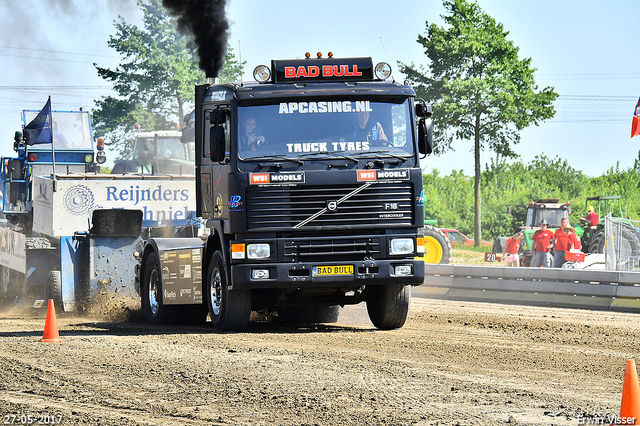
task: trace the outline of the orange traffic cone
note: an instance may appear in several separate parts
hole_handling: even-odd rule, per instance
[[[47,313],[46,317],[44,330],[43,337],[39,342],[62,342],[59,335],[57,323],[57,319],[54,304],[53,299],[49,299]]]
[[[628,419],[626,424],[640,424],[640,383],[639,383],[635,360],[627,360],[624,379],[621,405],[620,418],[636,418],[630,423]]]

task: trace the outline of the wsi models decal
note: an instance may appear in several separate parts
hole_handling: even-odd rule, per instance
[[[405,169],[401,169],[397,170],[357,170],[357,181],[386,181],[405,180],[409,180],[409,170]]]
[[[250,173],[250,185],[285,185],[305,183],[305,176],[304,172],[284,172],[280,173]]]

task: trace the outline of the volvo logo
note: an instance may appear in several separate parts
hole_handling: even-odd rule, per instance
[[[337,209],[337,201],[328,201],[327,204],[327,209],[330,211],[336,211]]]

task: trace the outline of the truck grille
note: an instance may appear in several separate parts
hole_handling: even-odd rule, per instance
[[[285,257],[282,261],[289,262],[309,262],[358,261],[366,259],[376,259],[380,258],[380,237],[330,237],[326,238],[320,238],[304,239],[300,238],[292,239],[285,239],[283,253]]]
[[[378,227],[391,226],[411,226],[413,219],[412,188],[410,183],[401,183],[389,184],[377,183],[362,189],[363,183],[336,186],[248,187],[246,193],[247,229],[308,229],[322,227],[333,228],[348,227],[353,228],[374,226]],[[317,214],[331,203],[336,201],[359,189],[363,190],[340,203],[334,211],[328,211],[301,225],[300,224]]]

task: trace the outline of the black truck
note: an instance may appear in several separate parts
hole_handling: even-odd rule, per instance
[[[138,258],[136,285],[147,320],[152,323],[203,323],[209,315],[216,330],[242,330],[247,326],[251,311],[268,309],[289,323],[336,322],[339,306],[366,302],[369,318],[378,329],[402,328],[408,312],[412,286],[423,284],[425,263],[416,258],[424,253],[424,240],[419,230],[424,224],[423,182],[419,159],[431,152],[432,129],[430,105],[417,99],[412,87],[388,80],[392,69],[385,62],[374,65],[371,58],[320,58],[272,61],[270,67],[260,66],[253,71],[256,82],[213,84],[212,79],[195,88],[195,128],[197,215],[205,220],[210,233],[202,238],[150,238]]]

